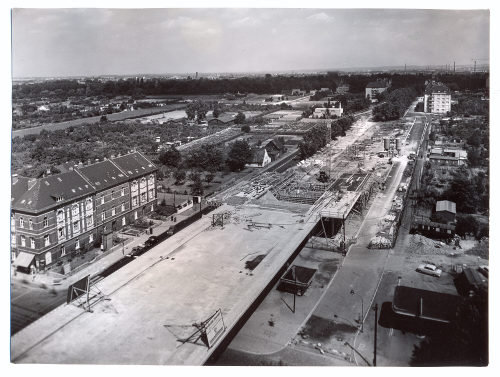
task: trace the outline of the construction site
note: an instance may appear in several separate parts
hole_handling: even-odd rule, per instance
[[[346,255],[350,245],[356,243],[356,233],[374,194],[381,192],[396,178],[396,172],[408,166],[407,152],[416,150],[419,137],[412,140],[413,119],[389,125],[378,125],[361,116],[344,137],[332,141],[312,157],[283,172],[266,172],[247,180],[243,180],[210,198],[214,211],[158,245],[145,254],[99,282],[98,293],[87,298],[88,308],[72,303],[59,307],[12,336],[11,359],[16,363],[167,364],[199,365],[206,363],[214,350],[234,335],[251,313],[252,306],[269,286],[287,270],[287,266],[307,242],[316,242],[328,250]],[[389,217],[378,224],[380,233],[394,225],[398,218]],[[317,181],[322,172],[327,176],[326,182]],[[381,150],[385,150],[384,157],[379,157]]]

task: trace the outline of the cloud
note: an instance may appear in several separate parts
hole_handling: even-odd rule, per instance
[[[255,26],[258,22],[256,18],[247,16],[247,17],[242,18],[240,19],[234,20],[231,24],[232,27],[240,27]]]
[[[321,22],[329,22],[334,20],[334,17],[332,16],[327,15],[325,12],[322,12],[318,13],[308,16],[307,19],[310,20]]]

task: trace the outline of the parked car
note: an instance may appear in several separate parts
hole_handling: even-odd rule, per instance
[[[130,254],[132,256],[139,256],[143,254],[144,252],[144,247],[142,246],[135,246],[137,247],[133,247]]]
[[[158,244],[158,237],[154,236],[152,236],[148,238],[144,244],[147,248],[148,247],[155,245],[157,242]]]
[[[421,273],[436,277],[440,277],[442,272],[442,270],[438,268],[434,265],[430,264],[420,264],[416,270],[416,271]]]

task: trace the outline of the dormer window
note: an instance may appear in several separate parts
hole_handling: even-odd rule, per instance
[[[63,197],[64,196],[60,195],[56,197],[56,202],[60,202],[63,201]]]

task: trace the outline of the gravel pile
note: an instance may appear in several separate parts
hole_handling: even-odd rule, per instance
[[[409,253],[419,255],[440,255],[463,254],[463,251],[459,248],[454,249],[452,245],[448,245],[444,243],[439,241],[433,240],[424,236],[414,234],[410,236],[409,245],[407,249]]]

